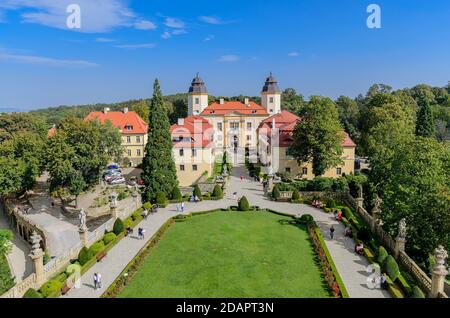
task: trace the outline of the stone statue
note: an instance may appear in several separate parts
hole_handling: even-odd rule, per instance
[[[79,215],[79,230],[80,230],[84,231],[86,228],[86,214],[84,209],[81,209]]]
[[[383,202],[381,198],[377,195],[375,200],[375,204],[372,210],[372,214],[379,214],[381,211],[381,206],[382,202]]]
[[[114,192],[112,193],[111,194],[111,204],[115,206],[116,205],[117,205],[118,194]]]
[[[447,252],[442,245],[439,245],[438,248],[436,248],[434,252],[434,256],[436,261],[436,265],[434,266],[444,266],[447,258],[448,258],[448,254]]]
[[[399,223],[398,236],[396,237],[404,239],[406,238],[406,219],[404,218],[402,218]]]
[[[227,164],[224,164],[223,166],[223,170],[222,174],[223,176],[227,176],[228,174],[228,169]]]

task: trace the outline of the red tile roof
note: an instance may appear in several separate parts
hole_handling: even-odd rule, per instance
[[[213,132],[214,134],[213,126],[204,118],[200,116],[191,116],[184,119],[184,123],[182,125],[176,124],[172,125],[170,129],[175,148],[187,148],[196,147],[207,148],[213,146]]]
[[[206,108],[204,110],[200,115],[204,116],[213,115],[227,115],[232,113],[236,113],[242,115],[268,115],[267,110],[263,107],[251,101],[248,105],[237,101],[233,101],[229,102],[222,104],[216,102],[210,105]]]
[[[270,135],[272,132],[273,121],[275,118],[275,128],[279,129],[279,133],[280,137],[279,144],[280,147],[288,147],[292,144],[293,140],[293,133],[298,122],[301,118],[285,110],[280,113],[272,116],[262,121],[258,129],[258,134],[263,135]],[[345,136],[342,145],[344,147],[356,147],[356,145],[350,137],[348,133],[344,132]]]
[[[57,132],[57,131],[56,127],[53,127],[49,129],[48,132],[47,136],[49,137],[53,137]]]
[[[108,121],[109,121],[116,127],[124,134],[146,134],[148,130],[148,125],[144,121],[137,113],[133,111],[123,112],[115,112],[110,111],[106,112],[91,112],[84,120],[99,120],[103,124]],[[127,127],[131,127],[133,129],[124,129]]]

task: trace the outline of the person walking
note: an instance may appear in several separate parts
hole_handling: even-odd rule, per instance
[[[142,227],[141,235],[141,239],[145,239],[145,231],[147,231],[143,228]]]
[[[181,212],[184,213],[185,209],[185,204],[184,200],[181,204]]]
[[[146,209],[144,209],[143,214],[145,220],[147,220],[148,216],[148,210]]]
[[[94,290],[97,290],[98,284],[98,277],[97,273],[94,273],[93,278],[94,286]]]
[[[99,289],[103,288],[102,287],[102,278],[100,273],[98,273],[97,276],[97,284]]]
[[[332,240],[334,237],[334,232],[335,230],[333,224],[330,229],[330,236]]]

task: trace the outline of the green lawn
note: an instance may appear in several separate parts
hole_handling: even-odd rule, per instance
[[[288,220],[289,218],[266,212],[217,212],[210,214],[192,217],[187,221],[174,224],[154,249],[134,278],[118,297],[128,298],[165,297],[186,297],[190,298],[203,297],[257,297],[330,297],[321,279],[320,270],[314,260],[314,255],[305,229],[293,225],[280,223],[279,220]]]

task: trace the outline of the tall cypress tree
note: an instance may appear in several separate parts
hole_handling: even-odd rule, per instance
[[[159,82],[157,78],[154,83],[154,90],[153,97],[151,101],[148,122],[148,141],[145,150],[145,156],[143,162],[143,172],[142,176],[145,186],[145,190],[143,194],[143,202],[154,201],[158,192],[162,191],[168,196],[172,193],[173,189],[178,186],[175,164],[172,155],[172,141],[170,131],[170,127],[167,110],[164,104]]]
[[[433,116],[430,104],[428,99],[424,95],[420,95],[418,102],[419,109],[417,114],[416,129],[416,135],[424,137],[435,137],[435,125]]]

